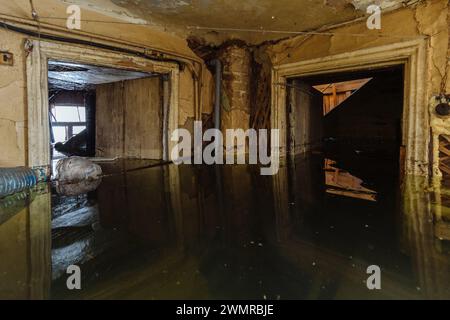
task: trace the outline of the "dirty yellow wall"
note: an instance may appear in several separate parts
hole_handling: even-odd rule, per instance
[[[179,114],[179,126],[189,130],[193,128],[193,123],[195,116],[195,109],[194,105],[195,97],[195,88],[192,76],[190,72],[185,71],[180,73],[180,83],[184,83],[184,85],[180,86],[179,95],[179,101],[180,105]]]
[[[447,93],[450,92],[450,5],[447,10],[448,10],[447,20],[448,26],[448,45],[447,58],[446,83],[446,91]]]
[[[106,22],[123,22],[96,12],[82,9],[82,20],[97,21],[104,21],[106,23],[90,22],[82,22],[82,29],[79,33],[71,31],[66,28],[64,19],[51,19],[47,17],[66,17],[66,5],[56,0],[41,0],[35,2],[36,10],[41,18],[41,26],[47,33],[58,34],[66,37],[97,36],[115,45],[115,41],[122,41],[130,45],[147,48],[164,54],[168,57],[185,61],[195,60],[197,68],[202,62],[190,49],[184,39],[147,26],[127,25]],[[2,150],[0,154],[0,167],[20,166],[27,164],[27,99],[26,72],[26,58],[23,48],[23,43],[28,36],[0,29],[0,51],[7,51],[14,54],[14,66],[0,66],[0,137],[4,137],[1,144]],[[180,126],[192,127],[195,115],[194,92],[194,82],[191,69],[185,68],[180,73],[179,110],[179,122]],[[19,0],[15,1],[3,1],[0,5],[0,17],[26,23],[32,23],[30,5],[28,0]],[[209,84],[205,84],[201,95],[207,113],[212,105],[210,95]],[[203,66],[202,80],[210,82],[211,76],[208,70]]]
[[[28,286],[29,276],[28,272],[29,262],[28,251],[29,249],[27,223],[28,219],[28,209],[24,208],[10,219],[0,225],[0,255],[1,259],[0,266],[0,296],[4,299],[24,299],[29,297],[29,290]]]
[[[430,40],[428,49],[431,60],[429,66],[430,92],[439,94],[446,70],[447,62],[447,51],[449,46],[448,1],[442,0],[428,0],[415,7],[402,9],[382,15],[382,30],[367,30],[366,20],[326,31],[334,33],[334,35],[324,35],[300,36],[285,40],[273,45],[269,45],[262,48],[272,64],[277,65],[323,57],[363,49],[416,39],[420,36],[429,36]]]
[[[187,57],[195,57],[187,45],[185,40],[181,38],[166,32],[160,28],[140,25],[137,24],[143,21],[135,21],[131,19],[125,20],[119,20],[112,16],[86,9],[81,7],[81,16],[82,22],[80,31],[67,29],[65,18],[69,16],[66,11],[69,4],[62,1],[54,0],[39,0],[34,2],[35,9],[38,15],[42,30],[49,26],[61,30],[64,34],[69,35],[83,34],[93,36],[99,36],[113,40],[119,40],[154,49],[164,52],[169,52]],[[7,18],[16,18],[26,19],[28,22],[32,20],[30,2],[29,0],[16,0],[14,1],[2,1],[0,5],[0,16]],[[120,18],[127,18],[123,14]],[[123,24],[125,23],[136,23],[134,24]]]
[[[9,166],[22,165],[26,164],[25,158],[26,120],[26,80],[25,73],[24,54],[22,48],[22,38],[13,33],[4,31],[0,29],[0,51],[8,51],[14,54],[15,63],[13,67],[0,65],[0,134],[1,140],[0,167]]]

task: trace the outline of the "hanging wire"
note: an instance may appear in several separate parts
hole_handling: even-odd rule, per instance
[[[34,21],[35,20],[36,21],[38,30],[38,47],[39,55],[41,55],[41,24],[40,22],[38,13],[35,8],[33,0],[29,0],[31,11],[31,15]],[[43,83],[40,83],[40,92],[44,91],[43,90]],[[44,125],[44,123],[42,123],[46,117],[41,117],[41,125]]]
[[[222,31],[225,32],[238,32],[259,33],[264,34],[268,33],[279,34],[304,35],[339,36],[367,37],[379,37],[388,38],[409,39],[413,39],[422,38],[425,36],[416,36],[418,35],[410,36],[405,36],[384,34],[362,33],[343,33],[339,32],[303,31],[274,30],[258,29],[232,28],[211,27],[192,26],[187,26],[187,29],[194,30]]]
[[[311,92],[304,90],[304,89],[289,83],[275,83],[273,84],[279,86],[284,87],[291,88],[295,90],[296,91],[302,92],[310,96],[314,96]],[[319,90],[315,89],[317,92],[321,92]]]
[[[92,19],[82,19],[83,22],[94,23],[110,24],[127,25],[138,25],[149,26],[153,26],[155,25],[147,22],[135,22],[115,21],[100,20]],[[46,20],[67,20],[67,17],[58,17],[44,16],[39,18]]]
[[[29,0],[31,9],[31,15],[34,21],[35,20],[37,22],[38,30],[38,39],[39,49],[40,51],[41,33],[41,25],[38,13],[37,12],[34,5],[33,0]]]
[[[409,36],[407,35],[398,35],[374,33],[370,32],[366,33],[349,33],[341,32],[319,31],[302,31],[280,30],[261,29],[241,28],[230,28],[189,25],[184,27],[188,30],[199,30],[223,32],[257,33],[264,34],[276,34],[297,35],[312,36],[310,35],[329,36],[341,36],[364,37],[394,38],[399,39],[414,39],[427,37],[428,36],[414,35]],[[132,22],[89,19],[84,19],[81,21],[89,23],[110,24],[126,25],[145,26],[160,26],[154,24],[143,22]],[[35,21],[39,23],[43,20],[67,20],[67,17],[39,16],[33,5],[33,0],[29,0],[32,7],[32,16]],[[11,18],[19,19],[23,19],[23,17],[1,13],[0,15]]]

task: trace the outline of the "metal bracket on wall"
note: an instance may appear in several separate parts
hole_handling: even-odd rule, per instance
[[[435,107],[435,111],[437,115],[438,116],[442,118],[448,118],[450,115],[450,96],[443,95],[435,97],[435,100],[437,104]]]
[[[0,51],[0,65],[2,65],[13,66],[14,62],[13,54],[12,53]]]

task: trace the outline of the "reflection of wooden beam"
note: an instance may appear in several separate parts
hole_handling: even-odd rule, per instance
[[[376,202],[376,194],[370,193],[361,192],[357,192],[352,190],[339,189],[327,188],[326,191],[327,193],[342,196],[353,198],[370,201]]]
[[[362,186],[363,181],[356,177],[345,171],[335,167],[336,162],[329,159],[325,159],[324,170],[325,168],[325,183],[327,188],[326,192],[331,194],[366,200],[371,201],[376,201],[377,192],[373,190],[366,188]]]
[[[29,206],[29,237],[30,249],[29,258],[30,278],[29,282],[30,292],[30,299],[35,300],[47,299],[50,291],[51,277],[51,194],[47,192],[41,195],[37,196]]]

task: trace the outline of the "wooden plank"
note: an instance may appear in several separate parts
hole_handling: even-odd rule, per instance
[[[125,157],[135,157],[143,159],[162,159],[163,155],[162,144],[163,140],[162,131],[163,124],[161,90],[161,81],[159,77],[149,78],[125,81],[124,90],[125,101],[126,105],[124,110],[125,128]]]
[[[337,105],[337,94],[336,87],[333,83],[332,88],[332,97],[331,102],[332,100],[332,105],[335,106]]]
[[[147,159],[162,159],[163,155],[162,126],[163,128],[161,88],[161,81],[159,77],[153,77],[106,84],[97,86],[96,129],[97,156],[106,157],[125,157]]]
[[[446,155],[450,156],[450,150],[445,147],[446,146],[441,145],[440,144],[439,151],[445,154]]]
[[[295,80],[293,94],[294,102],[292,105],[293,119],[291,126],[293,131],[294,141],[294,151],[299,154],[314,150],[321,147],[323,134],[323,115],[321,107],[323,99],[321,94],[304,81],[299,80]]]
[[[450,174],[450,167],[447,165],[443,163],[441,163],[439,167],[441,171],[442,171],[447,174]]]
[[[123,82],[116,82],[116,83],[97,85],[96,96],[96,155],[100,157],[123,157],[124,141],[123,136],[124,138],[124,107]]]
[[[345,93],[345,92],[357,90],[367,83],[371,79],[369,78],[365,79],[362,79],[342,82],[334,83],[331,86],[330,84],[326,84],[314,86],[314,88],[320,91],[324,94],[333,94],[334,91],[339,94],[340,93]]]

